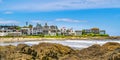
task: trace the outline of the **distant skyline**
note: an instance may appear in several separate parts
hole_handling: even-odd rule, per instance
[[[36,23],[39,23],[43,25],[46,23],[48,23],[48,25],[56,25],[60,28],[65,27],[70,28],[74,28],[72,29],[77,30],[88,29],[93,27],[97,27],[103,30],[106,30],[106,34],[107,33],[113,36],[120,36],[120,0],[41,0],[43,1],[39,0],[0,0],[0,25],[7,24],[7,25],[11,25],[13,24],[22,26],[26,25],[26,22],[29,22],[31,24],[36,25]]]

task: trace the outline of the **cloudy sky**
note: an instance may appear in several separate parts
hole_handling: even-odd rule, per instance
[[[0,25],[6,25],[4,24],[11,25],[15,24],[17,25],[24,26],[26,21],[27,21],[31,24],[35,25],[37,23],[41,23],[43,26],[46,21],[49,25],[56,25],[61,28],[64,27],[70,28],[74,28],[74,30],[88,29],[94,27],[98,27],[98,28],[106,30],[108,34],[113,35],[119,35],[120,37],[120,0],[0,0]]]

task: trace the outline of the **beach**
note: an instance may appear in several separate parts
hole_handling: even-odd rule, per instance
[[[112,37],[68,37],[60,38],[56,38],[52,37],[54,38],[51,38],[47,37],[49,38],[42,37],[38,38],[40,37],[35,38],[31,38],[19,37],[15,37],[3,38],[5,37],[0,38],[0,42],[18,42],[31,41],[35,41],[48,40],[120,40],[120,37],[116,37],[110,36]]]

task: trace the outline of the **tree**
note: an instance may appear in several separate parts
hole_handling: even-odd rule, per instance
[[[30,23],[28,27],[30,28],[33,28],[33,25],[31,24]]]
[[[19,30],[22,28],[19,26],[17,26],[16,29]]]
[[[82,35],[85,35],[86,34],[84,29],[83,31],[82,29]]]

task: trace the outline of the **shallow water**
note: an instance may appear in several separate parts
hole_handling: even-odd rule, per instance
[[[60,40],[62,41],[58,40],[45,40],[43,41],[31,41],[23,42],[19,42],[5,43],[0,43],[1,46],[12,45],[18,46],[16,45],[21,44],[27,44],[31,46],[31,45],[38,44],[43,42],[52,43],[57,43],[62,44],[66,46],[67,46],[78,49],[86,48],[94,44],[98,44],[102,45],[108,42],[116,42],[120,43],[120,40]]]

